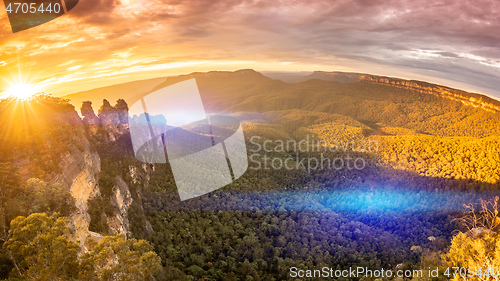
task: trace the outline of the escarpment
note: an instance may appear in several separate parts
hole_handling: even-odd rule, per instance
[[[500,102],[483,95],[471,93],[425,82],[384,77],[369,75],[360,75],[360,79],[374,84],[385,85],[410,90],[416,91],[421,93],[433,95],[460,102],[466,105],[481,108],[490,112],[500,112]]]
[[[413,80],[408,80],[397,78],[372,75],[366,74],[342,72],[329,72],[317,71],[305,78],[310,79],[318,79],[343,83],[366,82],[373,84],[382,85],[409,90],[425,94],[428,94],[451,100],[460,102],[466,105],[482,109],[489,112],[500,112],[500,102],[484,95],[464,91],[426,82]]]
[[[67,100],[44,95],[40,95],[28,101],[6,100],[0,101],[1,117],[2,124],[16,124],[12,126],[0,126],[0,140],[2,144],[2,150],[0,154],[0,163],[7,163],[20,177],[20,185],[27,183],[30,178],[37,178],[46,183],[60,186],[72,196],[76,207],[67,214],[72,224],[73,239],[83,248],[88,237],[98,237],[102,235],[123,233],[131,237],[131,223],[128,212],[131,206],[142,213],[141,192],[143,187],[147,186],[150,167],[134,161],[130,151],[128,125],[128,105],[120,99],[114,107],[105,99],[98,115],[94,113],[91,102],[83,102],[81,109],[82,118]],[[28,215],[33,210],[27,205],[25,212],[18,215]],[[145,231],[151,228],[145,222],[139,227]],[[59,211],[48,206],[46,212]],[[134,176],[142,179],[134,182]],[[101,227],[95,228],[99,223]]]

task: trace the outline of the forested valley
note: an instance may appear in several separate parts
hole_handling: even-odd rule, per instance
[[[306,269],[364,267],[376,269],[415,269],[452,266],[485,266],[486,261],[500,268],[500,261],[495,256],[499,217],[493,212],[499,188],[500,114],[433,95],[361,81],[350,83],[314,80],[298,83],[286,83],[268,78],[256,72],[255,71],[200,73],[168,79],[163,86],[195,76],[208,109],[237,117],[242,123],[249,157],[269,140],[273,149],[269,152],[259,150],[243,176],[218,191],[180,202],[170,164],[145,164],[135,159],[127,123],[127,96],[113,104],[104,99],[102,106],[86,102],[76,108],[65,99],[42,95],[26,101],[0,100],[0,111],[0,280],[286,280],[291,267]],[[264,156],[282,163],[289,159],[332,159],[363,158],[363,169],[306,169],[302,168],[254,169],[256,163],[264,163]],[[311,151],[276,150],[277,141],[313,139],[327,141]],[[332,149],[332,141],[377,142],[372,150]],[[478,219],[470,222],[470,210],[463,205],[473,206]],[[483,261],[473,264],[463,256]],[[442,274],[440,280],[453,279]],[[95,115],[92,105],[100,107]]]

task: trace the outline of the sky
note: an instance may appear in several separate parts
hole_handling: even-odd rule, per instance
[[[251,69],[259,71],[349,71],[428,81],[500,98],[500,1],[469,0],[408,0],[296,0],[288,1],[272,0],[239,1],[209,0],[80,0],[79,4],[67,14],[48,23],[16,33],[12,32],[5,8],[0,11],[0,89],[5,89],[20,80],[37,85],[45,92],[58,96],[98,87],[134,80],[190,73],[196,71]]]

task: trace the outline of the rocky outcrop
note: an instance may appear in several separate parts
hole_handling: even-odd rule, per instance
[[[68,151],[61,158],[59,165],[61,173],[52,175],[52,182],[59,182],[68,188],[75,199],[77,210],[71,217],[75,239],[84,250],[87,238],[99,240],[102,235],[89,230],[90,221],[89,208],[88,204],[89,200],[100,195],[99,178],[101,170],[101,160],[99,154],[92,146],[88,137],[104,135],[104,141],[115,141],[117,137],[125,132],[128,128],[128,106],[123,100],[119,100],[114,108],[105,99],[97,117],[93,111],[91,102],[84,102],[81,107],[82,121],[74,111],[70,118],[66,117],[70,122],[85,125],[75,127],[75,134],[79,135],[78,146],[71,146]],[[126,183],[119,177],[113,190],[115,195],[111,198],[111,203],[115,208],[114,215],[107,217],[107,223],[112,234],[122,233],[130,235],[130,224],[127,216],[129,207],[132,202],[132,197]]]
[[[84,118],[82,120],[86,127],[89,133],[89,134],[94,135],[98,133],[98,130],[101,125],[101,121],[100,120],[95,114],[92,107],[92,102],[88,101],[84,101],[81,108],[81,113]]]
[[[31,178],[36,178],[52,184],[59,184],[68,191],[74,198],[76,209],[72,214],[68,214],[72,223],[71,227],[75,241],[84,249],[86,240],[91,237],[95,240],[99,238],[100,234],[89,230],[91,223],[89,200],[102,196],[100,183],[103,179],[103,173],[104,165],[98,150],[104,144],[116,149],[113,155],[120,154],[128,143],[123,139],[118,139],[122,142],[110,143],[121,135],[127,133],[128,106],[123,100],[119,100],[114,108],[106,101],[101,109],[99,116],[94,115],[91,102],[84,102],[81,108],[83,119],[78,115],[74,107],[63,100],[56,98],[46,97],[30,104],[30,109],[18,123],[23,125],[17,130],[10,130],[8,135],[1,135],[5,139],[10,141],[13,148],[11,155],[4,156],[4,161],[10,161],[21,175],[21,180],[25,181]],[[130,223],[128,219],[128,211],[135,198],[140,198],[135,194],[140,187],[135,187],[133,195],[126,181],[120,175],[114,183],[111,196],[105,202],[113,207],[101,206],[109,213],[113,213],[104,218],[104,224],[108,224],[111,233],[119,233],[130,234]],[[15,110],[14,105],[4,106],[5,112]],[[130,181],[129,175],[125,173],[123,177]],[[136,204],[142,204],[139,199]],[[125,163],[123,168],[128,169]]]
[[[102,104],[98,111],[98,115],[95,114],[92,106],[92,102],[88,101],[84,101],[80,109],[84,124],[88,134],[93,137],[97,137],[106,141],[111,142],[115,141],[117,137],[125,133],[128,129],[128,104],[122,99],[117,100],[116,106],[111,105],[108,100],[104,99]]]
[[[115,108],[118,115],[119,123],[123,128],[128,128],[128,106],[126,102],[122,99],[119,99],[114,107]]]
[[[141,210],[142,207],[140,190],[148,185],[150,176],[150,167],[145,164],[142,168],[131,166],[123,168],[129,169],[130,177],[127,176],[125,181],[121,174],[115,177],[110,196],[107,190],[106,194],[105,202],[109,202],[114,207],[112,213],[102,214],[110,234],[116,234],[121,233],[130,236],[131,232],[130,222],[128,218],[128,212],[135,199],[139,201],[135,202]],[[120,98],[114,106],[104,99],[96,117],[93,113],[90,102],[85,102],[82,108],[82,116],[95,121],[93,122],[84,122],[87,127],[91,127],[97,123],[97,129],[87,128],[87,131],[93,142],[98,143],[105,141],[108,148],[123,145],[123,140],[119,137],[128,133],[128,104]],[[130,184],[134,184],[134,194],[131,193]],[[148,229],[149,222],[146,222],[146,234]],[[104,196],[101,193],[94,196]],[[83,112],[84,109],[91,112]],[[106,170],[105,165],[101,169]],[[103,188],[98,186],[97,188]]]
[[[103,103],[98,112],[98,117],[105,132],[106,132],[106,136],[109,141],[115,141],[118,136],[124,134],[128,127],[128,107],[124,100],[118,100],[116,105],[113,106],[104,98]]]
[[[142,166],[142,170],[138,167],[130,165],[129,168],[129,172],[131,176],[133,184],[138,184],[143,187],[146,188],[148,187],[150,178],[150,173],[155,171],[155,166],[153,165],[149,165],[144,163]]]

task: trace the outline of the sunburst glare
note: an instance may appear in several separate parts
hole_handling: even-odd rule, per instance
[[[0,98],[14,98],[20,100],[25,100],[29,99],[33,96],[42,91],[42,85],[35,83],[33,83],[32,79],[27,78],[31,75],[21,74],[21,69],[19,69],[17,75],[12,75],[12,79],[2,79],[9,85],[4,91],[0,93]]]
[[[19,83],[21,84],[15,84],[10,87],[5,91],[2,94],[3,97],[14,97],[14,98],[23,100],[28,99],[34,95],[40,92],[40,86],[31,84]]]

